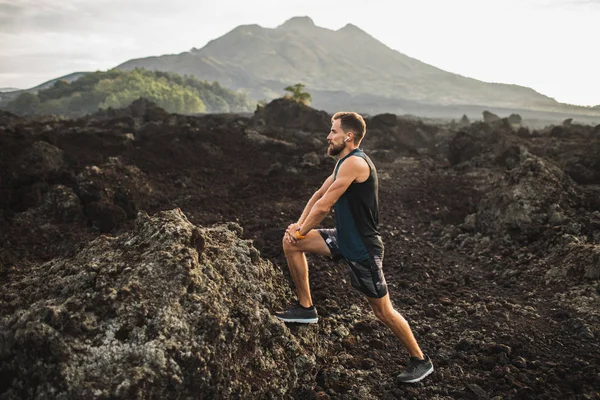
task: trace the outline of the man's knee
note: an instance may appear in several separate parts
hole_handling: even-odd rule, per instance
[[[297,247],[294,243],[290,242],[288,238],[287,239],[286,234],[285,233],[282,239],[282,244],[284,252],[285,253],[293,252],[294,251],[298,251]]]
[[[282,239],[282,245],[284,252],[288,252],[289,242],[287,238],[285,232]]]
[[[380,305],[376,305],[372,304],[371,307],[375,315],[379,320],[384,321],[387,319],[388,312],[387,312],[386,308]]]
[[[371,307],[376,317],[384,323],[393,319],[398,315],[395,311],[391,303],[385,301],[380,303],[371,303]]]

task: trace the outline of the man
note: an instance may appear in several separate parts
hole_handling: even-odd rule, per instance
[[[285,322],[304,323],[317,323],[318,315],[311,298],[306,252],[326,255],[335,260],[344,260],[349,270],[352,286],[364,294],[377,317],[392,330],[408,351],[410,358],[408,366],[398,377],[400,381],[408,383],[418,382],[433,372],[433,366],[429,358],[423,354],[407,322],[392,306],[382,268],[384,248],[378,229],[378,182],[376,168],[359,146],[366,132],[365,120],[358,114],[351,112],[338,112],[333,116],[331,130],[328,136],[328,154],[338,159],[332,175],[327,178],[319,190],[315,192],[306,205],[298,221],[287,228],[283,240],[283,246],[289,269],[297,291],[298,303],[282,313],[277,313],[276,317]],[[335,213],[336,229],[314,229],[332,209]]]

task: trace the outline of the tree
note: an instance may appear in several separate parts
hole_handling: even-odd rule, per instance
[[[292,95],[286,95],[285,98],[290,98],[296,102],[301,103],[305,105],[309,105],[312,99],[310,94],[304,91],[305,85],[300,83],[290,86],[287,87],[283,90],[290,92]]]
[[[40,106],[40,102],[39,98],[35,94],[28,92],[24,92],[18,96],[15,100],[8,104],[8,108],[9,110],[21,115],[30,115],[35,114],[38,110]]]

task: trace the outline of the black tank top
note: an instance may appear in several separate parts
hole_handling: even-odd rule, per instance
[[[383,257],[384,246],[378,228],[378,181],[376,169],[371,160],[362,150],[357,148],[344,157],[337,163],[334,174],[334,181],[342,163],[349,157],[356,156],[363,158],[368,164],[370,169],[370,174],[367,180],[361,183],[353,182],[334,205],[335,217],[339,248],[342,255],[350,261],[366,261],[374,256]]]

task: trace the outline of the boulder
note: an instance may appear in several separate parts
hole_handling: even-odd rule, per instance
[[[518,114],[512,114],[507,118],[508,122],[512,127],[517,129],[521,127],[522,123],[522,117]]]
[[[491,191],[483,197],[478,206],[476,222],[476,230],[486,236],[501,238],[507,235],[515,239],[533,239],[548,225],[551,213],[556,210],[556,204],[567,213],[571,210],[577,196],[574,189],[572,180],[557,167],[537,156],[520,153],[525,158],[505,174],[505,178]]]
[[[22,265],[24,258],[38,253],[44,261],[51,258],[50,254],[60,254],[70,251],[74,245],[86,237],[86,233],[81,231],[85,228],[87,221],[79,198],[70,187],[62,185],[48,186],[44,194],[40,194],[40,200],[38,206],[32,206],[21,212],[9,213],[10,217],[5,226],[0,227],[0,240],[4,241],[9,250],[0,252],[0,264],[4,259],[11,265]],[[13,255],[19,253],[26,255],[15,259]]]
[[[302,156],[301,165],[304,167],[308,167],[312,168],[315,167],[319,167],[323,158],[323,156],[319,156],[316,152],[312,152],[310,153],[305,154]]]
[[[451,164],[454,165],[467,161],[483,153],[485,146],[483,142],[479,140],[476,140],[474,134],[463,131],[459,131],[450,142],[448,159]]]
[[[36,141],[31,144],[31,146],[24,150],[18,157],[14,169],[13,184],[22,184],[45,180],[60,170],[64,166],[63,151],[51,144],[44,141]]]
[[[17,115],[10,112],[4,110],[0,110],[0,126],[2,127],[6,127],[11,125],[16,122],[18,122],[23,119]]]
[[[134,218],[138,210],[146,208],[152,189],[148,183],[144,174],[140,169],[132,165],[122,165],[118,159],[113,159],[100,167],[96,166],[87,167],[76,176],[75,190],[84,206],[86,216],[91,224],[102,232],[109,232],[118,227],[126,220]]]
[[[492,123],[500,120],[500,118],[498,115],[494,114],[489,111],[485,110],[482,114],[483,114],[483,121],[486,123]]]
[[[37,207],[29,209],[24,212],[16,214],[13,223],[28,226],[29,229],[34,229],[49,224],[83,221],[84,217],[80,200],[71,188],[63,185],[56,185],[51,187],[42,196],[41,204]]]
[[[463,115],[458,124],[462,127],[468,127],[472,124],[466,115],[467,114],[463,114]]]
[[[449,141],[448,148],[448,159],[452,165],[458,164],[472,160],[469,164],[490,167],[495,164],[504,165],[511,169],[512,165],[512,159],[519,157],[519,153],[528,151],[524,140],[515,135],[513,129],[508,123],[506,118],[490,124],[479,122],[475,122],[468,127],[461,130]]]
[[[529,156],[529,150],[523,146],[517,145],[511,145],[496,158],[496,162],[500,165],[504,166],[508,169],[512,169],[518,165],[523,159]]]
[[[384,129],[396,126],[397,122],[397,115],[389,113],[383,113],[385,114],[380,114],[366,120],[367,130],[372,129]]]
[[[575,153],[566,153],[570,155],[564,155],[565,172],[571,176],[576,182],[583,184],[600,184],[600,140],[586,140],[585,145]]]
[[[289,128],[306,131],[314,131],[321,132],[325,134],[330,130],[331,124],[331,118],[329,114],[324,111],[317,110],[305,105],[286,98],[280,98],[272,101],[263,107],[258,107],[249,123],[249,125],[259,129],[272,127]]]
[[[569,136],[569,132],[566,128],[571,125],[564,125],[562,126],[555,126],[551,129],[550,134],[551,137],[562,138],[568,138]]]
[[[600,174],[597,174],[587,166],[582,164],[579,160],[568,163],[565,167],[565,172],[576,182],[582,184],[592,184],[600,182]]]
[[[241,227],[234,222],[205,228],[192,225],[180,210],[170,210],[151,216],[141,213],[132,232],[116,237],[101,236],[69,255],[32,268],[27,274],[16,275],[4,286],[0,296],[0,392],[5,399],[32,398],[107,398],[120,399],[143,398],[281,398],[306,395],[314,385],[316,372],[314,356],[306,352],[286,326],[274,318],[271,310],[290,298],[290,291],[281,272],[262,259],[250,241],[243,240]]]
[[[168,118],[171,115],[153,102],[145,98],[139,98],[131,103],[128,107],[117,109],[110,108],[106,110],[100,110],[92,116],[95,118],[100,118],[121,119],[132,118],[140,120],[144,122],[152,122],[150,121],[161,122]]]
[[[594,136],[593,132],[593,128],[589,125],[585,125],[570,123],[565,125],[564,122],[562,125],[556,126],[551,127],[549,134],[550,137],[569,139],[578,138],[589,138]]]
[[[583,244],[577,241],[572,241],[559,249],[560,254],[550,259],[549,268],[546,272],[545,278],[551,281],[557,281],[568,277],[576,279],[580,281],[583,279],[592,280],[600,280],[600,245],[594,244]]]

